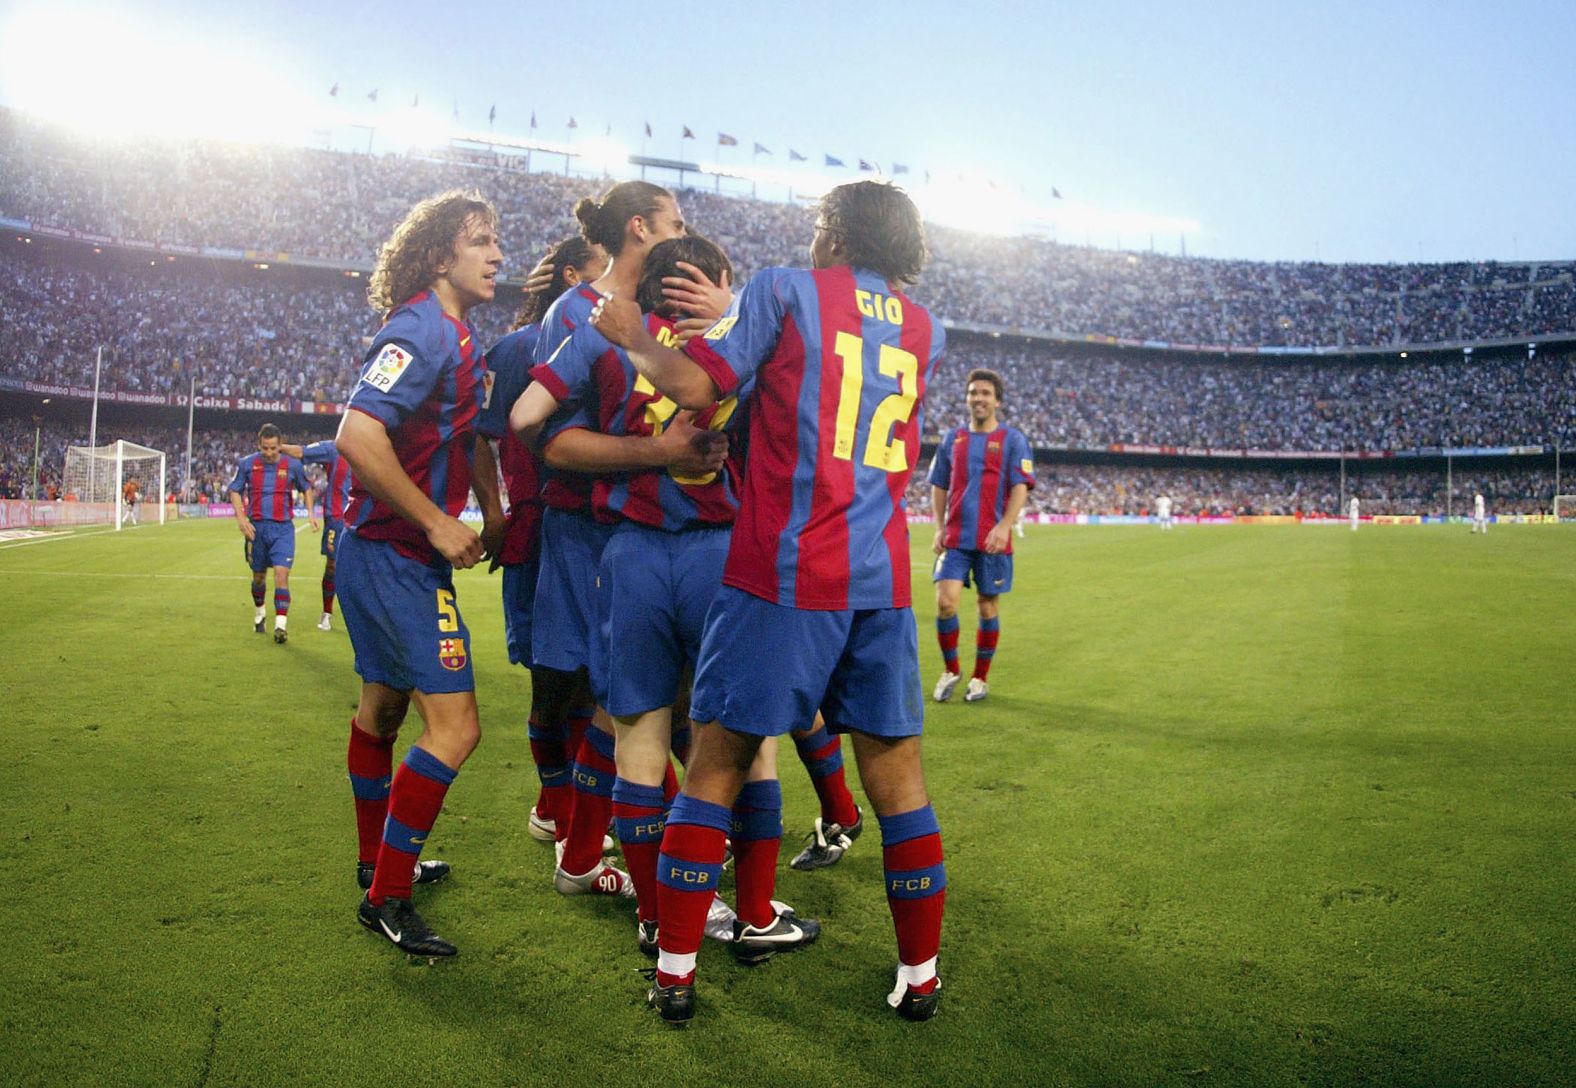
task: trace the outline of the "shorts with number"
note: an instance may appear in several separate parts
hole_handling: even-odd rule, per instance
[[[338,542],[344,531],[344,523],[342,519],[329,517],[324,519],[320,549],[320,554],[331,559],[334,558]]]
[[[981,595],[992,596],[1011,591],[1013,575],[1013,557],[1010,553],[994,554],[979,550],[949,548],[939,558],[933,571],[933,581],[950,580],[961,580],[965,588],[974,586]]]
[[[916,623],[911,609],[811,610],[776,605],[729,585],[718,590],[706,619],[692,697],[691,717],[697,721],[719,721],[731,731],[768,737],[811,725],[818,709],[833,732],[855,731],[890,738],[918,735],[922,731],[923,709]]]
[[[705,529],[671,533],[626,521],[615,529],[603,553],[596,590],[597,635],[592,645],[591,678],[598,703],[615,716],[633,715],[674,704],[685,667],[696,666],[708,609],[720,588],[732,529]]]
[[[533,611],[538,579],[539,560],[534,558],[526,562],[517,564],[507,564],[502,567],[502,602],[509,663],[530,666],[532,662]]]
[[[587,516],[550,508],[543,515],[540,541],[539,570],[532,624],[532,660],[536,665],[567,672],[590,666],[590,641],[595,620],[594,593],[602,553],[612,528]]]
[[[245,553],[249,567],[255,574],[266,571],[271,567],[292,567],[295,551],[295,529],[293,521],[282,521],[259,520],[252,523],[256,534],[253,540],[245,541]]]
[[[468,631],[458,611],[453,591],[452,568],[444,562],[434,566],[400,554],[392,543],[366,540],[348,530],[339,541],[336,563],[336,584],[343,616],[354,651],[356,671],[364,680],[404,691],[415,690],[430,694],[474,691],[474,683]]]

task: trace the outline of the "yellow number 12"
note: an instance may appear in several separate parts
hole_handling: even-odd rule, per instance
[[[912,353],[889,344],[881,344],[878,356],[878,370],[884,376],[898,378],[899,391],[883,398],[875,407],[863,456],[864,464],[891,473],[905,471],[909,468],[906,441],[892,435],[895,426],[909,421],[917,395],[918,360]],[[864,381],[863,338],[841,330],[835,337],[834,351],[842,363],[841,385],[835,424],[833,454],[836,458],[852,461]]]

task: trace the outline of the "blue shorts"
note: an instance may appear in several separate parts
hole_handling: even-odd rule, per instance
[[[335,556],[338,542],[344,531],[344,523],[342,519],[329,517],[324,519],[320,549],[320,554],[332,560]]]
[[[972,584],[981,596],[993,596],[1011,591],[1013,575],[1013,557],[1010,553],[991,554],[981,550],[948,548],[937,561],[933,574],[933,581],[950,580],[961,580],[966,589]]]
[[[245,542],[245,554],[250,569],[255,573],[265,572],[271,567],[290,568],[293,564],[295,549],[295,528],[293,522],[284,521],[259,520],[254,522],[255,538]]]
[[[697,530],[673,533],[627,522],[616,527],[603,553],[596,591],[598,630],[592,645],[591,678],[598,703],[614,716],[632,715],[674,704],[685,667],[696,666],[707,612],[721,584],[732,529]]]
[[[706,618],[692,700],[691,717],[698,722],[718,721],[732,731],[769,737],[812,725],[818,709],[833,732],[855,731],[890,738],[918,735],[922,731],[923,709],[916,622],[910,608],[821,611],[776,605],[731,586],[719,589]]]
[[[595,621],[594,593],[602,552],[612,529],[588,516],[550,508],[544,511],[541,530],[538,579],[532,617],[532,661],[537,665],[569,673],[590,665],[591,632]]]
[[[524,563],[503,565],[502,570],[502,602],[509,663],[530,666],[532,662],[533,609],[537,587],[539,562],[534,558]]]
[[[365,681],[382,684],[401,691],[417,690],[429,694],[475,691],[468,633],[455,601],[451,568],[446,564],[430,565],[400,554],[391,543],[366,540],[347,530],[338,544],[336,584],[343,616],[354,651],[356,671]]]

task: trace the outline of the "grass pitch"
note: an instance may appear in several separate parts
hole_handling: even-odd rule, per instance
[[[1571,716],[1576,534],[1564,527],[1505,527],[1476,539],[1464,527],[1278,528],[1035,528],[1022,543],[988,701],[929,708],[926,756],[950,871],[941,1014],[927,1026],[900,1023],[882,1002],[895,960],[875,827],[836,868],[806,875],[785,868],[816,812],[805,774],[789,752],[783,760],[787,833],[778,895],[827,926],[818,946],[750,971],[712,945],[701,953],[701,1012],[687,1032],[668,1030],[645,1008],[630,905],[562,899],[550,888],[551,852],[524,831],[536,787],[525,737],[526,674],[505,664],[496,577],[461,574],[458,597],[472,632],[485,741],[452,790],[429,852],[456,864],[452,881],[418,894],[425,913],[463,949],[458,962],[418,967],[355,925],[354,830],[343,748],[357,689],[345,633],[316,631],[317,541],[301,531],[290,645],[254,635],[238,533],[222,521],[0,546],[0,627],[4,628],[3,923],[11,954],[0,982],[0,1081],[9,1084],[732,1084],[1567,1085],[1576,1057],[1575,739]],[[928,601],[918,607],[926,688],[939,668]],[[919,530],[914,553],[923,598],[929,533]],[[963,667],[973,659],[965,611]]]

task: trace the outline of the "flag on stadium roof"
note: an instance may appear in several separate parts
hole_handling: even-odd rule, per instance
[[[891,171],[894,176],[900,174],[906,174],[909,172],[909,168],[904,164],[900,164],[893,162]]]
[[[652,128],[648,120],[644,125],[645,136],[649,139],[652,135]]]
[[[681,139],[694,139],[696,138],[689,126],[685,125],[683,128]]]
[[[576,119],[572,116],[569,117],[567,127],[572,130],[579,128]]]
[[[1052,187],[1051,194],[1054,199],[1062,199],[1062,195],[1056,187]]]
[[[605,129],[605,138],[611,137],[611,124],[612,123],[608,122]]]
[[[738,146],[738,140],[734,136],[719,132],[718,135],[718,146]]]
[[[412,108],[419,107],[419,94],[413,95]]]
[[[807,161],[807,157],[804,155],[791,148],[790,149],[789,156],[790,162],[798,161],[799,162]]]
[[[530,129],[535,130],[538,126],[537,118],[534,109],[531,113],[529,125]]]
[[[366,96],[369,101],[376,102],[378,98],[379,91],[375,88],[370,92]]]
[[[824,165],[828,167],[842,167],[845,165],[843,161],[826,153],[824,156]]]
[[[494,103],[490,108],[488,116],[488,120],[490,125],[495,121],[497,111]],[[534,126],[534,113],[533,115],[533,128]]]
[[[335,82],[330,89],[329,93],[331,97],[337,97],[339,90],[339,83]]]
[[[758,142],[754,142],[753,154],[758,155],[764,153],[769,155],[772,154],[771,150]]]
[[[879,166],[862,158],[858,159],[858,169],[862,171],[879,172]]]

